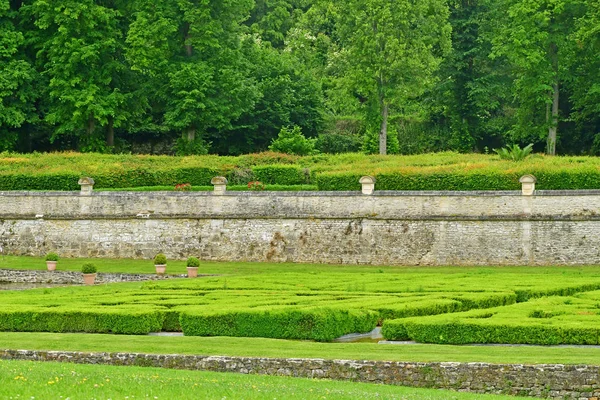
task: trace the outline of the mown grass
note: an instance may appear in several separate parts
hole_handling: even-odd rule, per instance
[[[479,399],[512,399],[516,397],[469,394],[438,390],[405,388],[394,386],[295,378],[192,371],[181,371],[153,368],[86,365],[0,360],[0,396],[4,399],[108,399],[112,398],[125,399],[316,399],[371,399],[375,398],[394,399],[454,399],[458,400]]]
[[[499,364],[541,364],[600,365],[600,348],[568,346],[560,347],[538,346],[487,346],[416,344],[338,343],[323,343],[260,338],[200,337],[133,336],[100,334],[0,332],[0,349],[27,350],[99,352],[125,352],[155,354],[172,354],[283,358],[306,358],[420,362],[483,362]]]

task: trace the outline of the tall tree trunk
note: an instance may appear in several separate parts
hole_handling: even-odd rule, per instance
[[[95,124],[94,115],[92,114],[90,114],[87,125],[86,130],[87,136],[88,134],[88,139],[92,140],[91,139],[95,130]]]
[[[196,129],[193,127],[188,127],[184,132],[184,138],[187,139],[188,142],[192,142],[195,140],[196,136]]]
[[[556,153],[557,130],[558,126],[559,102],[559,86],[557,82],[553,86],[552,116],[552,120],[550,122],[547,144],[547,155],[555,155]]]
[[[379,151],[380,155],[387,155],[387,136],[388,124],[389,106],[384,100],[382,110],[382,119],[380,132],[379,137]]]
[[[109,115],[108,121],[108,125],[106,135],[106,140],[107,146],[111,148],[114,147],[114,117],[110,116]]]
[[[549,48],[549,54],[552,65],[553,71],[555,75],[552,87],[552,118],[549,125],[549,129],[547,141],[547,149],[546,153],[549,155],[556,155],[556,147],[558,123],[559,107],[559,94],[558,61],[558,48],[556,44],[552,43]]]
[[[187,57],[191,57],[192,56],[193,50],[192,44],[190,42],[191,35],[190,34],[190,24],[186,22],[184,29],[184,45]]]

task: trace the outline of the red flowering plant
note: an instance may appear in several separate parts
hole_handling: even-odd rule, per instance
[[[190,183],[181,183],[183,184],[179,184],[175,185],[175,191],[191,191],[192,189],[192,187]]]
[[[254,191],[260,191],[265,189],[265,185],[262,182],[258,181],[252,181],[248,183],[248,189]]]

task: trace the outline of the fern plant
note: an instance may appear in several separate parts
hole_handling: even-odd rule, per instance
[[[533,147],[533,143],[532,143],[521,149],[519,145],[517,144],[503,148],[499,149],[493,149],[493,151],[499,155],[501,159],[511,160],[516,161],[521,161],[525,159],[529,156],[532,151]]]

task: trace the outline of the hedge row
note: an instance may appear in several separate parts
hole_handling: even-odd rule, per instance
[[[269,338],[329,341],[346,334],[357,332],[367,332],[375,328],[377,324],[377,314],[373,312],[356,310],[326,309],[308,309],[288,308],[286,309],[225,311],[220,313],[206,314],[201,311],[186,311],[181,313],[180,321],[183,332],[187,336],[222,336],[245,337],[264,337]]]
[[[540,324],[517,325],[503,324],[486,325],[476,321],[467,321],[444,323],[405,321],[394,320],[385,322],[382,331],[383,336],[388,340],[412,340],[423,343],[450,344],[483,344],[492,343],[515,344],[558,345],[562,344],[583,345],[598,345],[599,341],[600,328],[583,326],[574,327],[568,326],[551,326]]]
[[[427,191],[449,191],[520,190],[521,186],[518,179],[526,173],[533,174],[537,179],[536,190],[565,190],[600,189],[600,169],[587,169],[583,171],[562,171],[558,170],[538,171],[508,172],[500,170],[491,170],[479,172],[467,172],[453,171],[433,173],[424,172],[375,174],[376,182],[376,190]],[[315,180],[319,190],[328,191],[351,191],[360,190],[359,180],[362,175],[352,172],[346,173],[325,173],[317,174]]]
[[[385,321],[382,330],[383,336],[389,340],[413,340],[424,343],[451,344],[490,343],[552,345],[565,344],[600,344],[600,317],[598,308],[599,292],[579,294],[575,297],[552,297],[534,300],[505,307],[500,307],[453,314],[416,318],[408,318]]]
[[[0,331],[29,332],[75,332],[129,334],[146,334],[153,332],[160,331],[163,324],[164,316],[160,312],[151,310],[147,311],[122,309],[100,310],[87,310],[64,308],[52,308],[48,309],[36,308],[4,308],[0,313]]]
[[[95,188],[133,188],[165,186],[171,189],[176,185],[182,183],[189,183],[193,186],[207,186],[212,188],[210,183],[212,178],[219,175],[225,175],[232,184],[245,185],[252,181],[259,181],[265,184],[278,185],[301,185],[310,184],[311,180],[310,172],[297,166],[278,165],[252,167],[242,174],[239,169],[223,170],[212,168],[185,168],[157,169],[135,168],[127,169],[117,168],[112,172],[89,174],[95,180]],[[79,189],[78,181],[81,176],[76,173],[61,173],[29,174],[12,174],[8,173],[0,174],[0,190],[52,190],[71,191]]]

